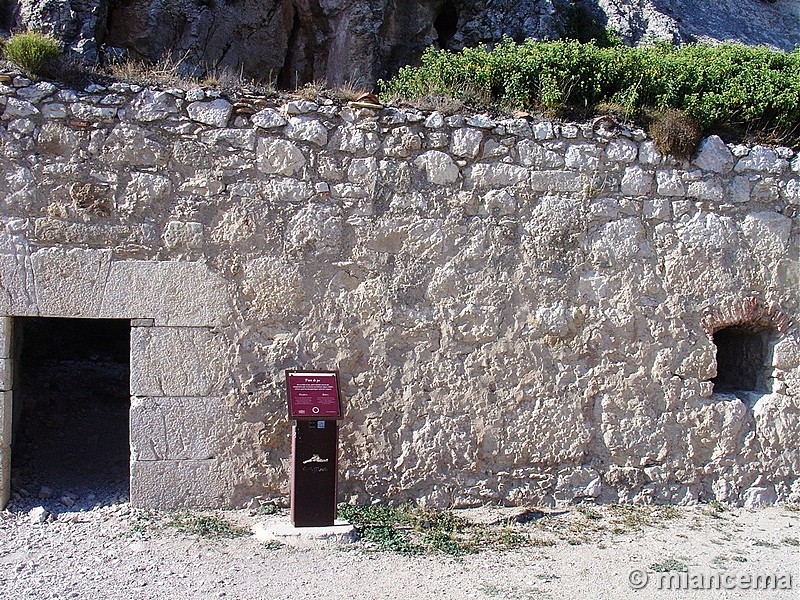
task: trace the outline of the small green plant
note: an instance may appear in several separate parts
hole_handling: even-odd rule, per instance
[[[658,519],[668,520],[679,519],[683,517],[683,516],[680,510],[673,506],[665,505],[663,506],[658,506],[653,508],[653,516]]]
[[[618,526],[614,530],[615,533],[624,533],[632,530],[637,531],[653,524],[650,507],[635,506],[627,505],[612,505],[610,508],[615,515],[614,523]]]
[[[741,563],[748,562],[748,559],[745,557],[740,555],[736,555],[732,557],[731,558],[732,561]]]
[[[134,535],[141,535],[146,534],[157,526],[155,514],[148,511],[138,510],[131,514],[128,520],[129,534]]]
[[[477,590],[486,598],[498,598],[502,600],[533,600],[537,599],[552,598],[549,594],[539,591],[534,588],[524,587],[505,586],[503,587],[495,585],[484,585]]]
[[[59,56],[61,52],[58,41],[50,36],[31,31],[14,34],[3,45],[2,50],[4,58],[16,64],[30,76],[35,77],[42,74],[47,65]]]
[[[742,563],[748,562],[747,558],[741,555],[718,555],[712,560],[712,564],[719,567],[725,567],[729,562],[733,562]]]
[[[357,527],[362,540],[382,551],[390,551],[407,554],[414,554],[423,551],[419,546],[411,542],[409,538],[399,527],[408,525],[408,515],[410,508],[407,504],[399,507],[377,504],[366,506],[359,506],[347,504],[340,504],[338,510],[338,517],[351,523]]]
[[[269,541],[261,544],[261,547],[265,550],[272,551],[279,550],[285,547],[281,542],[275,541]]]
[[[702,514],[715,519],[724,519],[723,514],[729,510],[729,509],[725,504],[715,500],[711,500],[705,507],[701,509]]]
[[[470,544],[466,544],[456,539],[453,533],[444,529],[436,528],[431,528],[424,532],[422,539],[424,545],[430,550],[456,556],[474,552],[475,548]]]
[[[468,552],[478,552],[482,550],[507,551],[525,547],[542,547],[555,545],[555,541],[550,539],[538,536],[533,536],[524,528],[512,525],[509,521],[497,527],[497,524],[489,525],[473,525],[471,539],[463,544]]]
[[[391,525],[380,525],[376,526],[364,526],[361,531],[361,536],[363,540],[372,544],[379,550],[395,552],[405,554],[417,554],[423,551],[422,547],[411,542],[406,535]]]
[[[708,503],[708,507],[717,512],[724,512],[728,511],[728,507],[724,504],[716,500],[713,500]]]
[[[662,562],[650,564],[650,569],[655,572],[684,572],[688,571],[688,566],[683,562],[673,559],[667,559]]]
[[[216,516],[200,515],[194,514],[188,511],[184,511],[172,516],[166,524],[183,533],[210,539],[233,538],[247,535],[246,531],[238,527],[232,525],[223,518]]]
[[[409,523],[418,531],[431,530],[438,530],[450,532],[465,528],[468,524],[465,519],[456,515],[451,511],[441,511],[429,509],[417,509],[409,512],[408,518]]]
[[[794,546],[796,547],[800,546],[800,540],[797,539],[799,538],[784,538],[781,543],[783,543],[790,546]]]
[[[661,521],[682,518],[682,514],[680,510],[670,506],[644,506],[622,505],[610,505],[609,509],[613,516],[611,522],[614,526],[612,530],[614,533],[621,534],[633,531],[638,531],[646,527],[650,527],[659,525]]]
[[[278,514],[282,511],[275,503],[268,503],[264,504],[260,504],[257,508],[252,509],[252,514],[259,515],[273,515]]]
[[[493,543],[495,549],[502,550],[509,550],[529,546],[534,546],[541,547],[554,545],[555,541],[538,538],[533,539],[524,534],[520,533],[509,527],[505,527],[498,532]]]
[[[396,507],[380,504],[375,504],[367,506],[362,506],[347,504],[341,504],[338,508],[338,518],[349,522],[355,525],[368,526],[379,526],[394,525],[406,522],[409,509],[408,505],[403,505]]]
[[[587,505],[581,505],[577,506],[577,511],[584,517],[589,520],[600,520],[603,518],[601,513]]]
[[[528,541],[529,545],[533,547],[548,547],[556,545],[556,541],[551,539],[540,537],[531,537]]]

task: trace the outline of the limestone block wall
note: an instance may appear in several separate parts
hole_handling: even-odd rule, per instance
[[[445,506],[490,502],[551,504],[589,495],[603,501],[689,502],[714,499],[750,505],[800,499],[800,351],[796,326],[800,300],[800,157],[790,148],[732,145],[709,136],[689,162],[662,156],[644,133],[603,121],[584,125],[433,113],[388,108],[378,111],[299,100],[273,105],[260,98],[227,99],[203,89],[150,89],[124,84],[71,90],[19,78],[0,88],[0,297],[2,363],[8,372],[7,334],[16,315],[131,319],[131,500],[156,507],[242,505],[254,497],[288,499],[289,429],[283,395],[284,368],[340,369],[347,410],[341,437],[341,500],[410,499]],[[715,390],[715,332],[736,324],[768,336],[760,390]],[[13,386],[3,378],[0,480],[7,479]]]

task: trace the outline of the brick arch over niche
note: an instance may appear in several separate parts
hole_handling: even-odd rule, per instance
[[[795,331],[796,326],[791,317],[777,306],[773,304],[766,306],[755,297],[749,297],[742,300],[736,301],[729,304],[711,309],[702,319],[701,323],[704,330],[709,336],[722,329],[734,326],[747,326],[773,330],[783,335],[789,334]]]
[[[223,398],[231,384],[226,342],[218,329],[230,321],[232,309],[226,281],[202,262],[175,261],[118,260],[110,249],[48,248],[34,250],[13,247],[0,249],[0,262],[4,267],[0,283],[0,509],[9,501],[14,411],[14,377],[16,348],[13,343],[15,317],[62,317],[82,319],[131,319],[130,390],[131,503],[153,507],[218,506],[228,492],[219,475],[219,451],[224,440],[218,434],[199,438],[195,431],[198,422],[224,422],[227,416]],[[177,443],[188,438],[192,443]]]

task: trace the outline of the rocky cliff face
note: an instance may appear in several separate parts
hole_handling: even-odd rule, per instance
[[[629,43],[637,43],[649,39],[670,39],[674,41],[739,41],[752,45],[767,45],[789,50],[800,42],[800,3],[793,0],[721,0],[714,2],[703,0],[597,0],[595,10],[599,9],[601,17],[605,17],[608,26],[620,32],[624,40]]]
[[[181,62],[186,75],[227,68],[256,79],[277,79],[281,86],[291,88],[317,79],[333,84],[349,81],[371,86],[377,79],[418,58],[424,48],[432,44],[454,48],[499,40],[504,34],[520,39],[530,36],[541,37],[557,35],[559,27],[551,0],[527,2],[504,0],[487,9],[480,3],[457,0],[417,0],[410,2],[384,0],[14,0],[6,20],[6,27],[28,27],[51,31],[63,39],[71,49],[95,61],[102,46],[125,48],[135,58],[155,60],[166,55]]]
[[[452,49],[499,41],[504,35],[519,40],[527,38],[553,38],[605,27],[615,28],[628,44],[655,38],[677,41],[704,40],[739,40],[749,44],[767,44],[788,49],[800,42],[800,6],[795,0],[724,0],[712,3],[702,0],[501,0],[486,2],[467,0],[151,0],[9,0],[2,24],[6,29],[34,28],[55,33],[72,51],[93,62],[100,59],[104,48],[123,48],[134,58],[156,60],[166,56],[180,62],[185,75],[197,75],[227,69],[256,80],[277,80],[280,86],[290,89],[310,81],[323,80],[330,85],[351,82],[368,87],[405,64],[414,63],[429,44]]]

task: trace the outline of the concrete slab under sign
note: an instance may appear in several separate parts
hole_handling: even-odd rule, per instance
[[[256,523],[253,527],[253,531],[257,540],[263,543],[272,542],[278,542],[295,548],[313,548],[339,546],[354,543],[357,539],[357,534],[354,526],[344,521],[337,520],[333,526],[321,527],[295,527],[287,520],[272,520]]]

